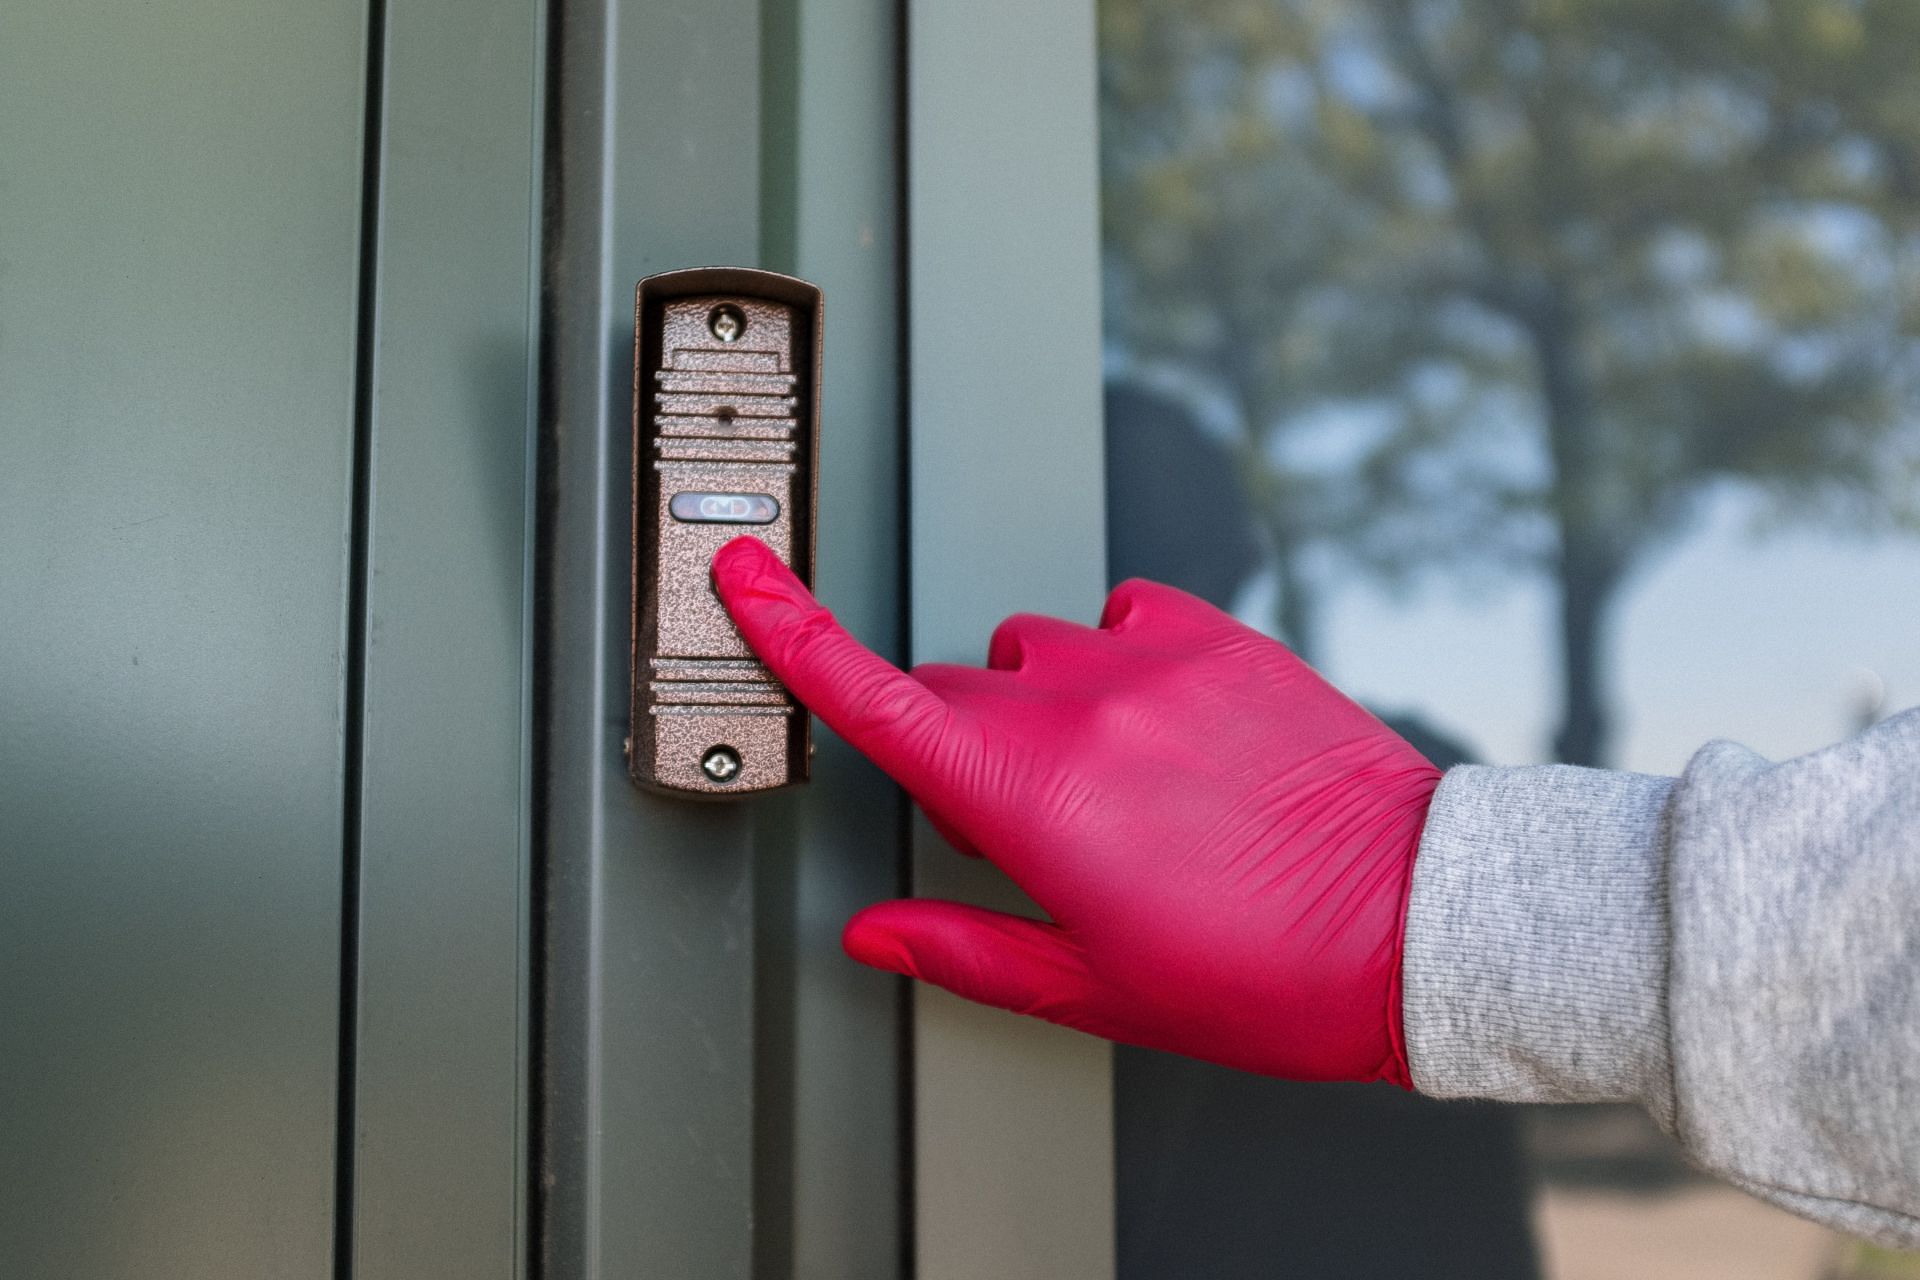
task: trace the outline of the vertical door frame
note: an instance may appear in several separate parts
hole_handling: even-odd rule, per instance
[[[890,1274],[902,1253],[899,1054],[904,1038],[898,986],[839,957],[839,921],[863,903],[899,891],[905,809],[889,782],[824,732],[811,784],[792,793],[710,805],[639,793],[626,778],[620,727],[626,718],[632,289],[641,276],[696,265],[756,265],[804,275],[827,291],[817,571],[821,597],[882,652],[900,653],[899,201],[895,19],[891,0],[661,0],[637,6],[582,0],[559,11],[551,101],[543,545],[541,914],[541,1260],[544,1276]]]
[[[623,751],[628,657],[632,288],[642,275],[690,265],[754,264],[760,246],[760,19],[754,0],[583,0],[558,6],[552,40],[544,356],[540,702],[542,810],[535,848],[540,964],[537,1256],[542,1280],[616,1276],[735,1276],[749,1273],[752,1245],[754,892],[750,810],[738,804],[692,804],[640,793],[627,781]]]
[[[911,646],[913,661],[982,662],[991,628],[1005,615],[1027,610],[1095,621],[1105,588],[1104,446],[1101,385],[1095,2],[1087,0],[1036,6],[1015,0],[910,0],[908,56],[909,174]],[[1114,1275],[1111,1049],[1105,1043],[923,988],[915,992],[913,1059],[917,1280],[1093,1280]],[[914,892],[1033,911],[990,866],[956,857],[922,820],[915,827]]]
[[[651,1275],[697,1277],[893,1274],[903,1249],[898,1052],[904,1038],[897,984],[848,964],[837,950],[838,922],[855,907],[899,889],[905,812],[897,793],[866,763],[822,732],[812,783],[792,794],[705,805],[638,792],[626,778],[622,749],[626,713],[632,290],[643,275],[694,265],[759,265],[806,275],[826,291],[818,573],[820,596],[880,650],[897,655],[901,641],[896,49],[891,0],[652,0],[636,6],[581,0],[557,11],[550,74],[539,709],[542,801],[536,862],[539,987],[537,1255],[544,1279]]]
[[[373,0],[363,236],[359,528],[358,754],[351,764],[343,1009],[339,1274],[361,1280],[513,1280],[525,1274],[530,734],[532,487],[537,355],[545,0]]]
[[[907,821],[899,794],[827,733],[811,785],[795,794],[741,805],[696,806],[635,792],[624,770],[631,287],[642,274],[726,262],[793,270],[827,290],[818,593],[860,637],[892,658],[979,660],[993,622],[1018,608],[1093,617],[1105,584],[1092,2],[1036,11],[1002,0],[983,9],[875,0],[671,0],[630,7],[580,0],[556,14],[550,77],[543,435],[538,856],[537,1252],[543,1280],[620,1275],[1111,1276],[1113,1242],[1110,1054],[1104,1044],[921,991],[911,995],[912,1069],[899,1075],[904,987],[848,965],[832,942],[848,910],[901,888],[900,856],[912,846],[915,890],[992,899],[1005,888]]]

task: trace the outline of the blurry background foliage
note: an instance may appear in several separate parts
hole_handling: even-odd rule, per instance
[[[1396,584],[1433,569],[1475,578],[1544,574],[1554,587],[1563,698],[1552,750],[1565,762],[1606,764],[1610,744],[1605,622],[1631,575],[1682,535],[1711,487],[1740,485],[1760,499],[1768,524],[1801,520],[1877,533],[1920,527],[1920,438],[1914,414],[1920,301],[1920,2],[1890,0],[1103,0],[1101,75],[1108,346],[1115,376],[1175,387],[1197,413],[1224,422],[1279,579],[1278,632],[1312,657],[1318,601],[1343,574]]]

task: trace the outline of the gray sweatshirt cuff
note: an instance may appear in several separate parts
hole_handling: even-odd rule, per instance
[[[1672,779],[1561,766],[1506,768],[1463,766],[1447,772],[1436,794],[1415,861],[1404,948],[1403,1016],[1414,1086],[1429,1095],[1528,1101],[1639,1101],[1670,1128],[1672,1091],[1666,992],[1670,948],[1664,829]]]

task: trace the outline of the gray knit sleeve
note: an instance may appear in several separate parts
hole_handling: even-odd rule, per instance
[[[1679,780],[1565,767],[1455,768],[1442,781],[1422,839],[1409,903],[1403,984],[1407,1046],[1415,1085],[1429,1095],[1535,1101],[1632,1100],[1644,1104],[1699,1164],[1763,1197],[1820,1221],[1897,1246],[1920,1247],[1920,708],[1838,746],[1776,766],[1731,743],[1706,746]]]

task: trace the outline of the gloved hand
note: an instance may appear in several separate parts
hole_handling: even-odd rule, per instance
[[[993,635],[986,669],[933,663],[905,674],[855,641],[761,542],[744,536],[725,545],[713,561],[715,586],[749,644],[804,704],[901,784],[954,844],[992,859],[1051,916],[1050,924],[937,900],[888,901],[862,911],[847,925],[843,945],[856,960],[938,984],[964,997],[1118,1040],[1293,1080],[1389,1080],[1410,1088],[1400,1017],[1401,941],[1414,856],[1439,773],[1418,752],[1281,646],[1186,593],[1145,581],[1125,582],[1111,594],[1098,629],[1031,614],[1008,618]]]

